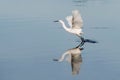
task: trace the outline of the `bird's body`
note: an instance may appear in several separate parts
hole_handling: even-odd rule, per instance
[[[74,28],[70,27],[69,28],[65,26],[65,23],[61,20],[59,20],[59,21],[62,25],[64,29],[68,32],[79,36],[83,33],[81,28],[79,29]]]

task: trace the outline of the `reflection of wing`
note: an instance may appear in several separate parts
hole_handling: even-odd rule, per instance
[[[77,54],[79,55],[72,55],[71,63],[72,71],[73,76],[74,75],[79,74],[80,66],[81,62],[82,64],[82,59],[81,55]]]
[[[70,27],[72,28],[72,18],[74,17],[70,16],[67,16],[66,19],[67,20]]]
[[[73,15],[72,22],[72,28],[77,29],[78,29],[82,28],[83,22],[82,18],[78,10],[74,10],[73,12],[72,10],[72,17]]]

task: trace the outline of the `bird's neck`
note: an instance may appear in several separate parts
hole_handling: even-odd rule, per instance
[[[65,23],[62,21],[59,22],[61,23],[63,28],[67,31],[69,32],[71,30],[67,27],[66,27]]]

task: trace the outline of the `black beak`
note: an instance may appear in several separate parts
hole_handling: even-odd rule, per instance
[[[53,59],[53,61],[60,61],[57,59]]]
[[[55,20],[57,21],[53,21],[55,22],[59,22],[59,20]]]

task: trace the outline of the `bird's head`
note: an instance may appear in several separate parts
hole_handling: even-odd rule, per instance
[[[57,21],[53,21],[56,22],[65,23],[61,20],[55,20]]]

